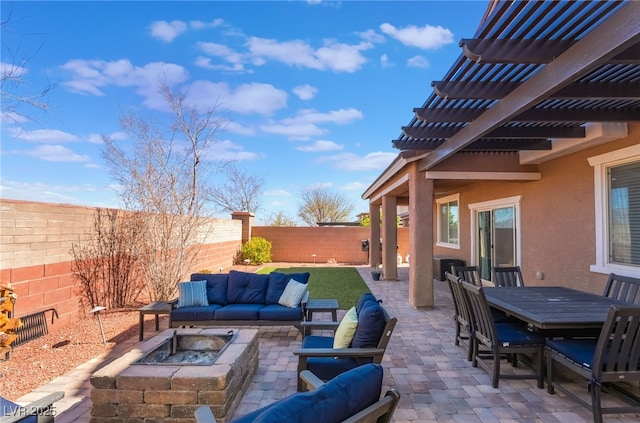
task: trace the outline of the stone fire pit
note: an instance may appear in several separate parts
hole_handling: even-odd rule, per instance
[[[93,374],[90,380],[92,387],[92,423],[109,423],[125,421],[129,423],[146,423],[160,421],[169,421],[173,423],[193,422],[195,409],[202,405],[210,405],[218,423],[229,422],[258,367],[258,331],[254,329],[234,330],[234,337],[219,354],[213,364],[209,365],[183,363],[133,364],[162,344],[172,339],[174,335],[227,336],[227,330],[220,329],[190,328],[186,329],[168,329],[148,340],[138,344],[138,348],[134,349]]]

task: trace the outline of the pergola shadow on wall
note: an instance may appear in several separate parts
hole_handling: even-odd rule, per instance
[[[433,91],[422,106],[413,110],[414,116],[392,144],[402,152],[361,196],[370,202],[371,236],[373,242],[381,237],[387,246],[381,253],[386,278],[393,280],[397,273],[395,266],[395,210],[398,204],[409,205],[411,266],[410,271],[410,302],[414,307],[433,306],[434,197],[468,182],[487,180],[532,181],[540,179],[538,163],[614,139],[627,131],[625,122],[640,121],[640,1],[592,1],[570,2],[544,1],[491,1],[474,37],[460,40],[461,53],[442,80],[432,82]],[[381,209],[383,220],[378,221]]]

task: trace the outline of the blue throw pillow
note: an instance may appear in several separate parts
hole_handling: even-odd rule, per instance
[[[369,292],[362,295],[358,300],[355,307],[356,307],[356,313],[359,314],[361,309],[363,305],[370,301],[378,302],[377,301],[377,300],[373,294]]]
[[[340,374],[315,390],[295,394],[268,407],[254,419],[254,423],[338,423],[343,421],[379,400],[382,386],[383,370],[382,366],[378,364],[367,364]]]
[[[177,307],[179,308],[183,307],[204,306],[208,306],[209,304],[207,299],[206,280],[199,281],[181,282],[178,285],[179,291],[179,295]]]

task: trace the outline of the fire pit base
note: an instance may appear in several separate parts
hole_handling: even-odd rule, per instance
[[[169,421],[173,423],[193,422],[195,409],[202,405],[210,405],[218,423],[229,422],[258,367],[258,331],[254,329],[241,329],[236,331],[236,336],[217,358],[214,364],[208,366],[196,365],[133,365],[131,364],[162,343],[173,337],[175,329],[169,329],[140,344],[136,348],[93,374],[90,380],[92,387],[92,423],[112,423],[125,421],[129,423],[146,423],[160,421]],[[193,328],[189,329],[177,329],[177,335],[202,335],[215,336],[226,335],[227,330],[219,329]]]

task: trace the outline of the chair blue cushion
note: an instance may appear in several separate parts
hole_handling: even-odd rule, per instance
[[[307,369],[314,373],[318,377],[323,380],[330,380],[343,373],[359,366],[361,364],[353,358],[316,357],[307,357]],[[334,338],[329,336],[311,335],[303,339],[301,347],[307,348],[332,349]]]
[[[361,366],[341,374],[314,390],[295,394],[270,406],[266,407],[253,422],[258,423],[339,423],[379,400],[382,385],[383,369],[379,364],[370,364]]]
[[[207,282],[206,287],[207,297],[209,304],[218,304],[223,305],[227,304],[227,288],[229,275],[220,273],[218,274],[191,274],[191,280],[206,280]]]
[[[269,275],[235,271],[229,271],[229,277],[227,291],[227,304],[265,304],[266,292],[268,284]]]
[[[170,317],[171,321],[198,321],[215,320],[215,311],[223,307],[220,305],[215,304],[211,305],[202,307],[198,306],[190,307],[184,307],[178,308],[171,310]]]
[[[307,284],[309,279],[310,273],[306,272],[300,273],[288,274],[277,272],[271,272],[268,276],[268,283],[265,301],[265,304],[277,304],[286,286],[290,279],[293,279],[301,283]]]
[[[259,312],[264,306],[260,304],[228,304],[215,311],[215,320],[258,320]]]
[[[585,368],[592,368],[594,355],[595,353],[597,340],[582,339],[566,340],[557,340],[549,339],[545,342],[547,346],[557,351],[568,359]]]
[[[518,345],[545,344],[545,338],[535,333],[529,331],[520,325],[509,323],[497,323],[496,325],[497,335],[500,342],[508,342],[511,346]]]
[[[285,321],[302,321],[304,316],[300,307],[292,308],[277,304],[269,304],[260,309],[259,314],[259,319],[262,320]]]
[[[334,338],[329,336],[311,335],[304,337],[301,344],[301,348],[333,348]]]
[[[350,347],[357,348],[373,348],[377,347],[383,333],[386,324],[384,311],[380,304],[376,301],[366,301],[362,306],[358,315],[358,325],[352,342]]]

